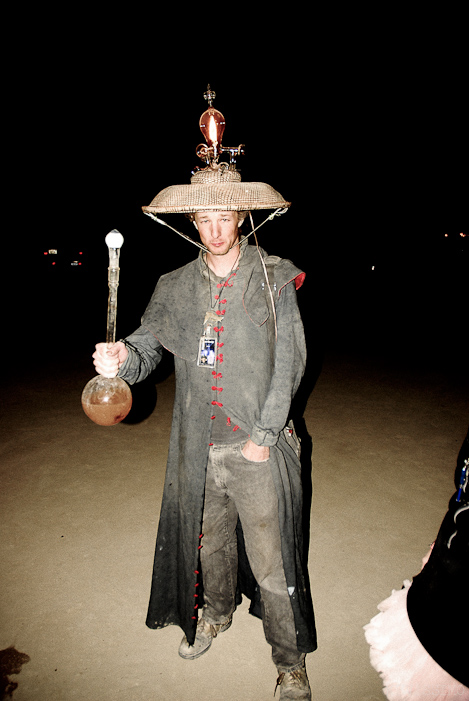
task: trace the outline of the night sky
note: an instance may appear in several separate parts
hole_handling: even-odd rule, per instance
[[[197,121],[207,106],[202,96],[209,82],[217,94],[214,104],[226,117],[224,145],[245,144],[246,155],[238,160],[243,180],[266,181],[293,203],[290,211],[259,231],[259,243],[269,252],[290,258],[309,274],[303,304],[321,319],[338,319],[333,328],[353,329],[352,316],[385,318],[391,307],[402,309],[407,315],[422,314],[436,336],[447,304],[457,325],[467,269],[468,244],[458,233],[469,233],[467,205],[467,115],[463,110],[464,59],[457,40],[442,44],[438,35],[419,35],[419,45],[411,33],[348,31],[346,19],[340,29],[320,23],[299,37],[293,33],[271,36],[262,46],[239,37],[232,52],[222,38],[210,50],[199,36],[190,44],[170,25],[166,28],[175,45],[161,46],[162,25],[152,41],[144,26],[126,31],[124,16],[118,35],[105,25],[74,34],[59,31],[50,42],[38,36],[26,47],[27,67],[11,80],[9,107],[12,160],[9,173],[14,221],[9,237],[9,260],[21,261],[35,290],[32,301],[22,284],[8,310],[14,320],[21,305],[33,303],[41,318],[43,336],[105,332],[107,293],[107,232],[116,227],[123,235],[118,327],[122,336],[135,328],[159,275],[191,260],[199,250],[144,215],[141,210],[166,185],[189,182],[192,168],[202,164],[194,153],[202,138]],[[82,250],[82,267],[51,271],[42,252],[54,247],[71,261]],[[192,235],[192,226],[180,215],[165,215],[168,221]]]

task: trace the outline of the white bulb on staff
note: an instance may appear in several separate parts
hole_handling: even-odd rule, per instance
[[[122,235],[118,230],[115,229],[108,233],[105,239],[106,245],[110,248],[116,249],[121,247],[123,243],[124,239]]]

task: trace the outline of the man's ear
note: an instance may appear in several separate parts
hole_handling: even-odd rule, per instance
[[[238,228],[240,228],[244,222],[247,216],[247,213],[244,213],[244,217],[243,215],[242,218],[239,218],[238,223]]]

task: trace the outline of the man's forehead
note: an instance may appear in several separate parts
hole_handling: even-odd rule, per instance
[[[229,210],[222,210],[218,211],[209,211],[195,212],[194,215],[196,217],[204,217],[212,215],[213,216],[224,216],[228,215],[237,216],[237,212],[236,212]]]

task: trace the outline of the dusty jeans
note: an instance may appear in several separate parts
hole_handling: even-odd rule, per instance
[[[239,516],[243,530],[246,550],[251,568],[260,588],[264,631],[267,642],[271,645],[273,662],[283,672],[301,664],[305,656],[297,650],[295,625],[284,573],[278,519],[278,500],[271,474],[270,461],[254,462],[248,461],[241,452],[243,445],[238,443],[233,445],[215,445],[211,446],[207,470],[201,555],[205,603],[203,616],[210,623],[225,623],[234,611],[237,576],[237,548],[236,525]]]

